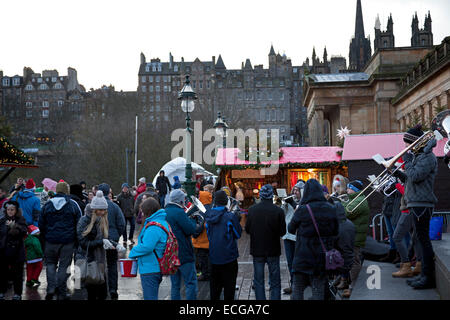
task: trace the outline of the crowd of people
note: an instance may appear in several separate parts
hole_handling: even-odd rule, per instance
[[[96,280],[84,283],[88,299],[118,299],[118,256],[130,244],[129,258],[137,260],[144,300],[156,300],[163,276],[170,276],[172,301],[181,299],[181,283],[184,282],[186,299],[196,300],[198,295],[198,281],[209,281],[210,300],[231,300],[235,298],[239,251],[238,242],[244,229],[250,238],[250,253],[253,258],[253,288],[257,300],[265,300],[265,263],[269,270],[270,300],[280,300],[282,294],[280,270],[281,241],[283,241],[289,273],[289,287],[283,289],[283,294],[290,294],[292,300],[303,300],[305,289],[310,286],[313,300],[332,300],[338,291],[343,298],[350,298],[363,262],[363,254],[369,225],[370,209],[360,180],[351,181],[340,175],[334,176],[331,193],[315,179],[298,180],[288,197],[274,201],[274,187],[268,183],[256,192],[253,205],[249,208],[247,218],[242,225],[238,199],[231,197],[231,189],[225,186],[218,190],[207,180],[199,181],[196,194],[202,206],[189,199],[178,178],[172,186],[162,170],[154,186],[141,177],[137,186],[131,187],[126,183],[122,184],[120,193],[115,197],[108,183],[102,183],[87,190],[85,181],[72,185],[62,180],[57,182],[47,178],[42,181],[44,189],[39,198],[35,194],[35,182],[19,178],[10,191],[0,187],[0,299],[4,299],[9,280],[13,280],[14,300],[21,300],[24,264],[27,272],[26,286],[33,288],[40,286],[39,276],[45,264],[47,281],[46,299],[66,300],[70,298],[67,288],[68,270],[73,261],[96,262]],[[416,289],[435,288],[433,251],[428,232],[433,207],[437,200],[432,190],[437,169],[437,160],[432,151],[437,142],[431,139],[427,145],[418,150],[404,154],[392,178],[391,191],[384,201],[383,211],[389,235],[391,250],[383,260],[400,264],[399,270],[391,275],[396,278],[412,278],[406,283]],[[418,128],[412,128],[404,136],[405,146],[410,145],[424,133]],[[337,265],[330,267],[328,257],[330,253],[337,255]],[[138,239],[133,239],[138,225]]]

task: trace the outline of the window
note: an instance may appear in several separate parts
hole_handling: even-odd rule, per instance
[[[169,90],[170,86],[164,86],[164,92],[169,92]]]
[[[154,108],[152,104],[150,104],[149,108],[149,112],[153,112],[154,110]]]
[[[255,110],[255,117],[256,121],[260,121],[260,114],[258,110]]]
[[[145,70],[147,72],[151,71],[150,70],[150,66],[148,65],[146,65]]]
[[[162,65],[160,62],[158,65],[158,71],[161,72],[162,70]]]
[[[42,78],[37,78],[37,82],[40,83],[42,83]]]
[[[33,90],[33,86],[30,84],[28,84],[25,88],[26,92],[27,91]]]
[[[149,82],[153,82],[153,76],[149,76]]]
[[[145,85],[141,87],[141,91],[144,92],[148,91],[147,90],[147,88]]]
[[[48,109],[44,109],[43,111],[42,109],[42,117],[44,118],[48,118],[49,114],[49,110]]]
[[[167,114],[165,114],[163,115],[164,121],[169,121],[169,118]]]
[[[285,121],[285,117],[286,111],[282,110],[281,113],[281,121]]]
[[[152,64],[152,71],[155,72],[156,72],[156,65],[154,64]]]
[[[156,82],[159,83],[160,81],[160,76],[156,76]]]
[[[13,85],[16,86],[20,84],[20,78],[13,78]]]
[[[64,101],[60,100],[59,99],[57,103],[58,107],[62,107],[64,105]]]
[[[160,92],[160,86],[156,86],[155,89],[156,92]]]
[[[161,110],[161,108],[159,104],[157,104],[156,107],[156,112],[160,112]]]
[[[272,92],[268,92],[267,94],[268,98],[268,100],[272,100]]]
[[[56,83],[54,86],[55,89],[61,89],[62,87],[61,83]]]
[[[44,83],[40,85],[39,88],[40,90],[44,90],[48,89],[48,88],[47,84]]]
[[[142,76],[141,78],[141,82],[144,83],[146,82],[146,76]]]
[[[209,79],[207,82],[207,88],[210,89],[211,87],[211,82]]]
[[[8,78],[4,78],[2,81],[2,85],[5,86],[9,86],[10,84],[10,79]]]
[[[267,110],[266,115],[266,121],[270,121],[270,110]]]
[[[198,81],[192,81],[193,89],[197,88],[196,87],[196,82]]]
[[[52,77],[51,80],[53,83],[56,82],[57,78],[56,77]]]
[[[224,82],[220,81],[218,83],[218,88],[222,88],[223,87],[223,83]]]
[[[163,82],[167,82],[168,78],[167,76],[163,76]]]
[[[203,87],[203,81],[199,81],[199,89],[202,89]]]
[[[178,65],[175,64],[174,67],[174,72],[178,72]]]
[[[26,112],[26,116],[27,118],[31,118],[32,116],[32,111],[31,110],[27,110]]]
[[[153,86],[149,86],[149,92],[153,92],[153,88],[155,88]]]
[[[160,101],[160,95],[156,95],[155,97],[155,101],[158,102]]]
[[[143,107],[143,112],[146,112],[147,110],[147,108],[145,104]]]
[[[276,121],[276,110],[272,110],[272,121]]]
[[[32,102],[28,101],[26,103],[26,107],[29,108],[33,107],[32,106]]]
[[[42,107],[49,107],[49,102],[47,101],[43,101],[42,103]]]

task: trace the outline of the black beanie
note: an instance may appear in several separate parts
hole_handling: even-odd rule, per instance
[[[411,128],[404,134],[403,141],[411,144],[424,134],[425,133],[421,130],[422,126],[423,125],[419,124]]]
[[[347,187],[357,192],[361,191],[363,189],[363,185],[361,181],[359,180],[355,180],[348,183]]]
[[[224,206],[228,204],[228,197],[224,190],[220,190],[214,193],[214,203],[218,206]]]

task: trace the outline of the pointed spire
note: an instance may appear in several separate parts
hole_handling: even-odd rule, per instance
[[[376,18],[375,25],[375,29],[380,30],[381,25],[379,17],[379,15],[378,13]]]
[[[244,68],[247,69],[252,69],[252,65],[251,64],[250,59],[246,59],[245,66]]]
[[[272,44],[271,43],[271,48],[269,54],[269,56],[274,55],[275,55],[275,52]]]
[[[355,25],[355,38],[361,37],[364,38],[365,36],[363,19],[361,3],[361,0],[357,0],[356,18]]]
[[[226,68],[222,59],[221,55],[219,53],[219,55],[215,68],[218,69],[226,69]]]

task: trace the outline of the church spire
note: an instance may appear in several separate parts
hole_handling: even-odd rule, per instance
[[[359,37],[363,38],[365,37],[364,28],[363,17],[362,13],[361,0],[357,0],[356,18],[355,27],[355,38],[359,38]]]

